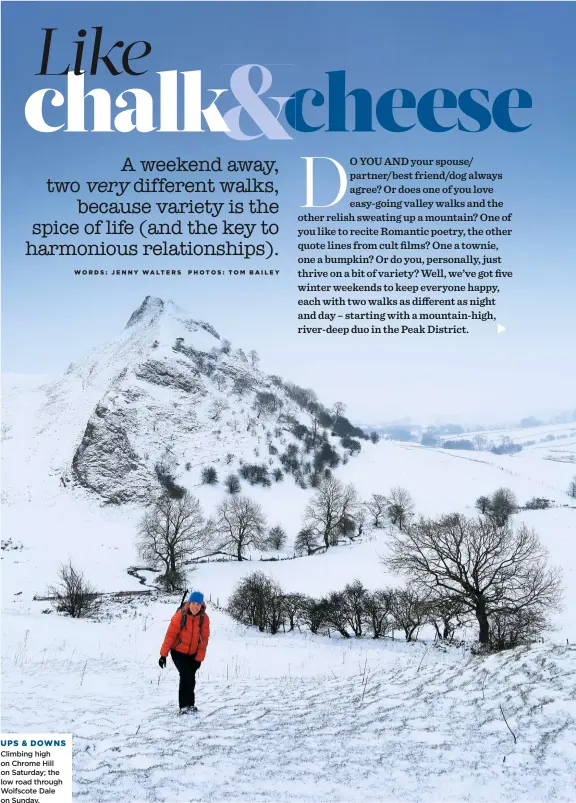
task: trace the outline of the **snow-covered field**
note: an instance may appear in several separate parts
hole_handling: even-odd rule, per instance
[[[576,422],[570,423],[543,424],[539,426],[525,427],[520,427],[479,432],[468,432],[450,438],[454,440],[473,440],[477,436],[487,439],[496,445],[500,444],[503,439],[509,439],[516,444],[521,445],[524,453],[535,453],[540,459],[544,459],[574,464],[576,470]]]
[[[67,619],[49,611],[49,602],[33,599],[57,581],[58,565],[70,557],[101,592],[142,590],[126,568],[139,564],[133,542],[143,510],[140,505],[102,506],[95,497],[60,482],[62,461],[73,453],[82,426],[70,424],[71,407],[61,421],[53,406],[47,415],[45,394],[28,378],[11,377],[5,386],[3,533],[2,570],[3,732],[42,731],[72,732],[74,739],[74,800],[123,802],[128,801],[303,801],[572,801],[576,799],[576,504],[566,493],[575,466],[543,458],[549,454],[535,448],[510,456],[433,449],[391,442],[364,445],[361,454],[337,470],[340,478],[355,485],[363,498],[401,486],[410,490],[420,513],[474,512],[474,499],[504,485],[515,491],[521,504],[535,496],[546,496],[558,505],[548,510],[522,511],[513,519],[534,527],[549,550],[550,562],[564,569],[565,607],[555,618],[556,629],[544,643],[481,659],[458,647],[443,652],[425,640],[407,645],[401,638],[348,640],[297,633],[268,636],[237,625],[221,609],[238,580],[258,568],[275,577],[286,590],[321,595],[357,578],[373,589],[400,581],[383,570],[380,559],[386,551],[386,532],[369,533],[362,543],[329,549],[328,554],[274,562],[250,561],[200,564],[188,575],[188,585],[206,593],[213,635],[198,680],[196,718],[177,716],[177,674],[171,662],[163,673],[158,666],[159,647],[177,598],[135,597],[110,605],[111,619],[98,622]],[[311,492],[286,479],[269,489],[249,487],[248,495],[262,505],[270,525],[281,524],[288,533],[287,557]],[[212,513],[224,494],[222,486],[202,486],[191,476],[188,488],[199,497],[206,513]]]
[[[99,801],[345,801],[512,801],[573,800],[576,768],[576,646],[539,645],[482,660],[456,650],[444,653],[417,643],[408,645],[398,641],[347,641],[302,635],[262,636],[236,626],[223,614],[211,611],[213,635],[206,662],[197,677],[198,716],[178,717],[176,710],[177,675],[171,664],[163,674],[156,664],[158,648],[171,607],[158,602],[117,623],[101,625],[30,615],[7,622],[3,714],[3,731],[57,730],[74,734],[74,800]]]

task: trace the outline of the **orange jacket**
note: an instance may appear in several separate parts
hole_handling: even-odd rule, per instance
[[[191,613],[188,602],[184,607],[186,614],[186,620],[185,627],[181,630],[182,611],[178,610],[172,617],[165,636],[160,652],[161,656],[167,657],[171,649],[190,655],[195,654],[196,660],[200,662],[204,659],[209,639],[210,631],[209,619],[204,604],[196,616]],[[203,613],[202,629],[200,633],[200,618]]]

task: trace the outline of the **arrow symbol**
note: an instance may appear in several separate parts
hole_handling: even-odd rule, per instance
[[[500,324],[497,324],[497,333],[498,335],[505,331],[506,329],[507,328]]]

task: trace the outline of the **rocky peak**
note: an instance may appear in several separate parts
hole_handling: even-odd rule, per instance
[[[133,312],[125,327],[127,329],[140,322],[146,321],[151,322],[156,319],[164,311],[165,303],[162,299],[148,295],[145,298],[140,307]]]

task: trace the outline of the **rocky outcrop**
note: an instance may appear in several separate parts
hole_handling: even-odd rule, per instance
[[[72,462],[72,476],[77,483],[97,494],[110,503],[120,504],[138,498],[142,499],[148,497],[153,484],[147,467],[136,451],[131,446],[129,432],[131,423],[128,416],[124,416],[99,404],[88,423],[81,443],[74,455]]]

